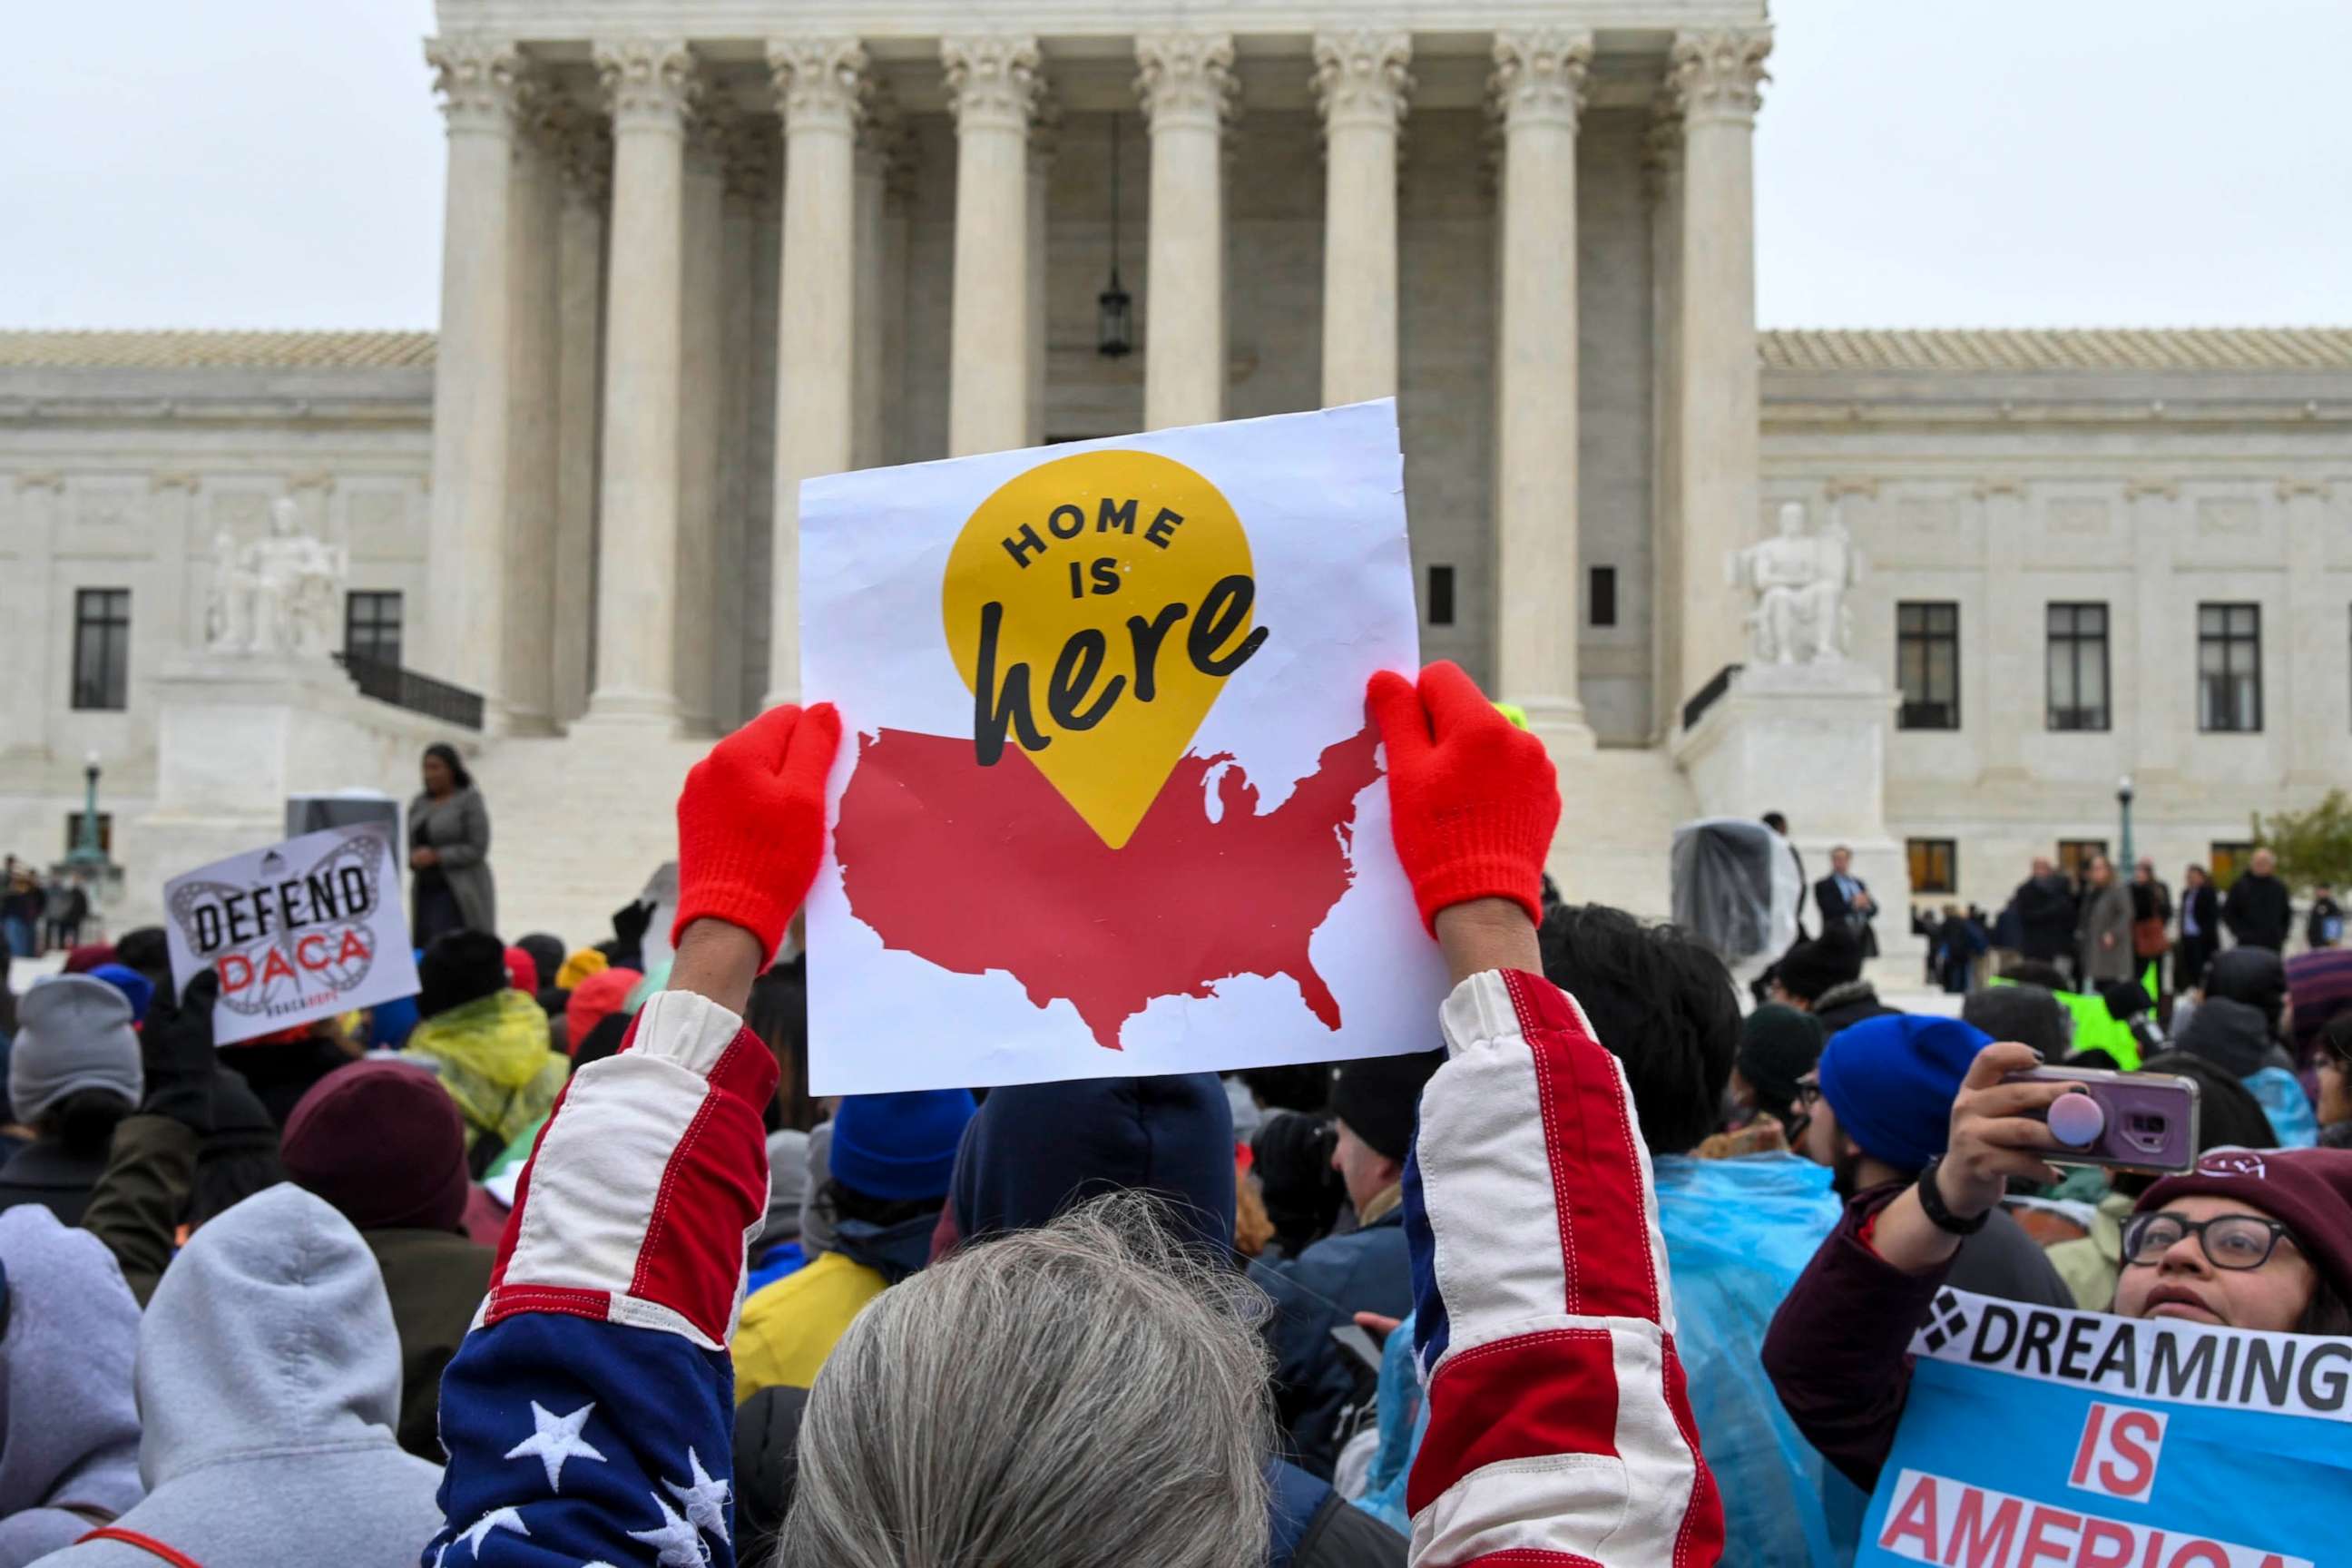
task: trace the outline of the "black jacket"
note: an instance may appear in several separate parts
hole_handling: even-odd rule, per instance
[[[1877,911],[1875,902],[1868,911],[1853,910],[1833,875],[1818,880],[1813,886],[1815,901],[1822,916],[1824,933],[1833,927],[1846,926],[1857,939],[1865,958],[1877,956],[1879,951],[1872,923]],[[1858,878],[1851,878],[1860,891],[1868,892],[1867,884]]]
[[[104,1152],[85,1157],[69,1153],[62,1145],[48,1142],[37,1142],[22,1148],[0,1168],[0,1210],[32,1202],[46,1205],[65,1226],[79,1226],[93,1189],[106,1171],[107,1158]]]
[[[2265,876],[2250,871],[2241,875],[2232,885],[2222,903],[2221,919],[2240,944],[2284,951],[2291,925],[2291,902],[2285,884],[2274,875]]]
[[[2026,959],[2047,963],[2072,952],[2076,920],[2075,900],[2064,878],[2055,871],[2023,881],[2012,896],[2020,924],[2021,952]]]
[[[1333,1330],[1351,1326],[1356,1310],[1400,1317],[1412,1310],[1411,1264],[1401,1205],[1366,1227],[1316,1242],[1295,1258],[1274,1265],[1252,1262],[1249,1275],[1272,1299],[1276,1309],[1270,1331],[1276,1357],[1276,1410],[1298,1466],[1321,1478],[1332,1474],[1351,1414],[1367,1406],[1375,1379],[1330,1337]]]

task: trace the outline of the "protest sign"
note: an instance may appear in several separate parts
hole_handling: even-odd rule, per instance
[[[1954,1568],[2302,1568],[2335,1560],[2342,1499],[2352,1485],[2352,1341],[2049,1309],[1945,1289],[1911,1348],[1916,1358],[1906,1415],[1866,1519],[1856,1568],[1921,1563]]]
[[[1416,629],[1392,401],[833,477],[803,485],[800,510],[803,690],[838,704],[846,731],[830,786],[828,851],[808,904],[812,1089],[827,1094],[1307,1063],[1429,1048],[1444,976],[1393,851],[1380,750],[1363,700],[1372,672],[1416,667]]]
[[[217,969],[222,987],[214,1017],[215,1045],[226,1046],[316,1019],[415,994],[419,984],[403,914],[389,833],[379,824],[307,834],[199,868],[166,883],[167,940],[175,986],[181,988],[206,966]]]

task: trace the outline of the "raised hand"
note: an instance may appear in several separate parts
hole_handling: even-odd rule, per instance
[[[692,921],[707,919],[726,922],[757,939],[762,961],[778,952],[787,925],[813,883],[823,852],[826,781],[842,733],[838,714],[829,702],[805,709],[787,705],[769,710],[719,742],[689,773],[678,802],[680,891],[671,938],[676,944]]]

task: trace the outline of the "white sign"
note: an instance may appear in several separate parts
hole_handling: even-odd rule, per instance
[[[167,936],[174,984],[180,990],[206,966],[217,969],[222,985],[214,1018],[215,1045],[231,1045],[313,1020],[415,994],[419,984],[403,912],[390,837],[381,824],[310,833],[200,868],[166,883]]]
[[[835,476],[805,483],[800,505],[803,691],[839,706],[845,734],[829,789],[827,855],[808,903],[812,1089],[820,1095],[1307,1063],[1430,1049],[1445,975],[1393,852],[1381,749],[1363,701],[1373,671],[1417,668],[1416,626],[1393,402]]]

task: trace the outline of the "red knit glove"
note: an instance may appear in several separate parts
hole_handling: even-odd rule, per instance
[[[722,920],[757,937],[768,956],[779,951],[786,927],[814,881],[824,848],[826,781],[842,733],[839,717],[831,703],[819,703],[804,710],[790,704],[771,710],[723,740],[690,771],[677,805],[680,891],[672,942],[698,918]]]
[[[1376,673],[1368,688],[1368,707],[1381,729],[1385,745],[1395,847],[1430,931],[1440,910],[1483,897],[1511,898],[1540,922],[1542,872],[1560,812],[1555,769],[1540,740],[1506,720],[1457,665],[1443,660],[1424,668],[1416,686],[1392,671]]]

